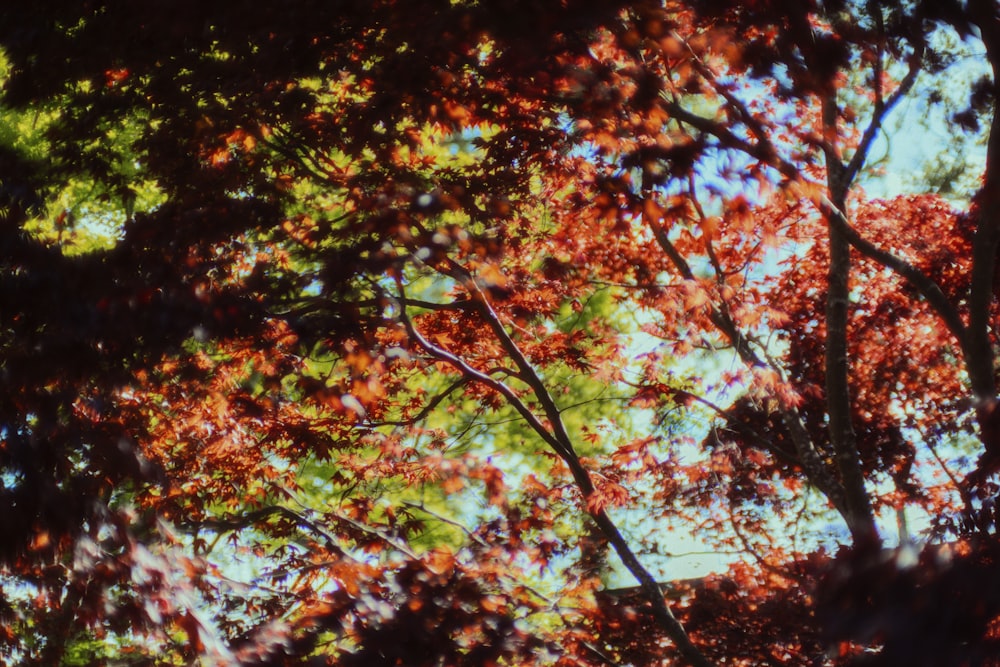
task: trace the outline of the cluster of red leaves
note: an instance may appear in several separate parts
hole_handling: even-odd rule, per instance
[[[789,563],[788,572],[797,574],[801,578],[794,579],[752,572],[749,568],[736,568],[727,575],[710,575],[703,578],[671,582],[664,595],[677,603],[678,615],[711,659],[736,665],[780,664],[785,665],[810,665],[826,653],[828,639],[820,621],[816,616],[811,584],[802,584],[814,579],[826,566],[818,562]],[[660,665],[676,658],[667,640],[643,608],[642,600],[635,588],[596,594],[602,614],[597,621],[600,634],[617,660],[633,665]],[[848,664],[831,653],[827,657],[831,665]]]
[[[875,262],[860,260],[855,270],[855,285],[863,287],[863,298],[849,320],[853,416],[862,464],[870,476],[882,474],[893,481],[895,489],[909,495],[923,485],[916,479],[921,465],[936,467],[934,461],[917,462],[912,433],[931,439],[960,437],[964,431],[963,380],[957,361],[961,356],[960,341],[955,340],[926,303],[914,297],[903,281]],[[962,295],[971,253],[969,231],[964,219],[942,201],[933,197],[902,197],[889,202],[860,202],[854,215],[856,228],[868,239],[910,261],[934,277],[945,293]],[[814,441],[823,442],[826,433],[824,376],[825,300],[824,284],[827,262],[825,244],[813,243],[785,261],[780,284],[769,296],[781,307],[782,318],[777,328],[787,343],[786,363]],[[745,434],[747,428],[772,438],[782,453],[791,454],[783,427],[751,400],[744,400],[733,413],[732,432]],[[933,516],[946,510],[929,487],[921,490]],[[754,446],[744,434],[736,440]]]

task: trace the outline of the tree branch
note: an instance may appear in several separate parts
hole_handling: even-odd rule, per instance
[[[264,520],[274,515],[278,515],[292,522],[298,526],[303,527],[322,538],[327,549],[339,555],[346,556],[345,552],[337,545],[333,537],[315,522],[300,513],[282,505],[270,505],[248,513],[237,515],[231,515],[225,518],[207,520],[195,522],[182,522],[178,527],[186,531],[192,531],[196,534],[200,529],[208,529],[219,533],[238,531]]]
[[[878,247],[863,237],[850,223],[842,211],[835,207],[829,199],[823,197],[818,201],[820,210],[829,225],[833,226],[851,245],[863,255],[896,273],[914,288],[943,322],[949,331],[955,338],[958,345],[963,348],[966,335],[966,328],[958,311],[936,283],[916,267],[900,257]]]
[[[989,345],[989,306],[992,300],[993,267],[1000,238],[1000,195],[995,195],[991,213],[983,215],[995,221],[990,225],[980,225],[974,245],[974,261],[970,324],[967,332],[956,310],[937,284],[912,265],[864,240],[852,227],[844,214],[847,190],[863,166],[871,146],[886,115],[910,91],[920,71],[923,46],[918,44],[909,58],[908,74],[886,102],[881,99],[881,80],[875,81],[877,101],[874,114],[850,162],[845,165],[836,153],[836,104],[830,97],[824,103],[824,139],[822,146],[827,158],[830,197],[816,194],[809,195],[830,226],[831,249],[830,290],[828,294],[828,337],[827,358],[828,382],[827,392],[830,403],[831,437],[844,485],[845,516],[855,535],[877,534],[850,421],[850,397],[847,382],[846,320],[849,295],[847,285],[850,269],[850,246],[897,273],[913,286],[945,324],[963,349],[975,396],[980,399],[979,420],[984,442],[1000,454],[1000,414],[997,418],[992,350]],[[738,98],[720,91],[757,140],[744,139],[722,124],[687,111],[676,101],[663,94],[664,108],[672,117],[716,138],[723,147],[738,150],[773,168],[791,181],[803,178],[796,165],[780,156],[755,117]],[[998,56],[990,59],[1000,63],[1000,30],[996,25],[992,2],[977,0],[969,6],[981,14],[982,22],[991,22],[989,40]],[[983,189],[993,193],[1000,192],[1000,177]],[[701,75],[713,79],[714,74],[701,67]],[[875,70],[878,77],[882,66],[879,62]],[[1000,150],[994,140],[990,147]],[[999,137],[995,130],[990,139]],[[868,9],[878,12],[874,4]]]
[[[1000,97],[994,94],[983,185],[976,197],[976,230],[973,240],[973,262],[968,304],[969,314],[964,350],[966,366],[975,399],[977,420],[985,452],[977,470],[969,478],[974,482],[1000,468],[1000,411],[996,395],[995,357],[991,337],[991,307],[994,301],[997,254],[1000,243]],[[996,3],[989,0],[970,0],[967,6],[968,16],[979,29],[992,68],[994,88],[1000,80],[1000,26],[997,21]]]
[[[842,211],[825,196],[816,194],[810,197],[826,220],[839,228],[853,246],[865,256],[894,271],[907,281],[928,303],[956,338],[959,345],[964,347],[966,343],[965,328],[957,311],[936,283],[911,264],[887,251],[878,248],[866,240],[852,227]],[[780,156],[765,134],[759,134],[757,144],[745,140],[717,121],[702,117],[683,108],[678,102],[663,95],[664,110],[677,120],[687,123],[701,132],[716,137],[724,147],[735,149],[773,168],[792,182],[804,178],[796,165]],[[867,133],[871,134],[873,139],[885,116],[912,88],[913,82],[907,83],[911,76],[915,79],[920,70],[911,62],[911,68],[900,87],[894,92],[877,121],[874,117]],[[855,172],[862,167],[861,160],[867,156],[867,149],[852,157],[847,173]],[[749,110],[744,109],[740,116],[748,114]],[[972,364],[967,364],[971,376]]]
[[[847,510],[842,487],[834,477],[817,450],[805,426],[801,415],[795,406],[779,398],[778,403],[779,412],[795,447],[800,464],[811,482],[821,491],[847,521]],[[770,368],[784,381],[783,373],[776,365],[762,359],[754,352],[749,339],[739,328],[728,312],[713,304],[708,317],[723,335],[727,337],[744,363],[753,368]],[[695,280],[694,274],[687,263],[670,241],[659,220],[653,220],[644,205],[642,215],[644,223],[653,233],[655,240],[682,276],[688,280]],[[643,194],[647,197],[653,196],[651,183],[644,171],[643,178]]]
[[[541,378],[507,332],[489,301],[469,272],[456,262],[450,261],[451,270],[461,276],[466,287],[479,301],[482,315],[519,371],[519,376],[532,390],[550,426],[546,426],[532,410],[504,383],[473,368],[455,354],[431,343],[417,330],[405,312],[405,295],[401,279],[396,280],[400,296],[400,319],[411,338],[433,356],[447,363],[464,375],[500,393],[526,421],[531,429],[549,445],[567,466],[587,505],[588,511],[626,568],[636,579],[645,593],[659,625],[674,643],[686,661],[694,667],[710,667],[711,663],[693,643],[685,630],[667,605],[655,578],[639,561],[622,533],[603,507],[592,505],[589,501],[596,490],[590,475],[580,460],[562,421],[560,412]]]
[[[436,409],[438,405],[456,390],[469,383],[470,379],[464,376],[454,382],[427,402],[417,414],[407,419],[379,421],[370,423],[372,427],[383,426],[410,426],[418,423],[422,421],[432,412]]]
[[[849,380],[850,362],[847,338],[850,307],[851,245],[837,227],[828,223],[829,261],[827,277],[825,369],[826,381],[826,397],[829,437],[845,493],[846,521],[856,544],[878,544],[880,540],[869,496],[867,492],[853,425],[852,406]],[[823,101],[823,133],[826,145],[824,151],[826,158],[827,185],[833,207],[844,212],[851,175],[837,152],[838,125],[837,120],[839,112],[835,97],[837,92],[832,92]]]
[[[845,169],[844,178],[848,186],[852,183],[866,162],[872,144],[882,126],[884,119],[891,111],[909,92],[914,84],[921,69],[923,50],[922,45],[915,48],[909,59],[909,69],[900,84],[887,100],[882,101],[881,74],[881,52],[877,58],[875,72],[876,101],[873,115],[850,161]],[[878,8],[874,6],[873,11],[878,12]]]

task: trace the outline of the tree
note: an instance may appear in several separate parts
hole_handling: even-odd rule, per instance
[[[1000,60],[996,2],[430,2],[150,3],[45,1],[3,8],[0,35],[6,66],[0,158],[1,478],[4,657],[25,664],[120,662],[379,665],[586,664],[990,664],[997,659],[996,495],[1000,456],[996,379],[996,259],[1000,235],[994,71]],[[986,146],[980,190],[946,200],[935,194],[866,197],[906,137],[882,131],[905,101],[918,98],[950,118],[965,140]],[[693,531],[714,550],[735,554],[727,571],[693,580],[672,574],[664,532]],[[969,51],[992,69],[955,95]],[[630,575],[637,587],[617,586],[610,566]]]

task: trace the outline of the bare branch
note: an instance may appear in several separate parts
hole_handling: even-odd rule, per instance
[[[852,183],[859,172],[864,166],[872,144],[882,126],[884,119],[892,110],[909,92],[914,84],[921,69],[923,53],[923,48],[919,46],[909,58],[909,68],[907,73],[896,89],[887,100],[882,101],[881,68],[881,52],[876,60],[875,73],[876,102],[873,115],[850,161],[846,167],[843,176],[846,184]],[[879,12],[877,7],[872,11]]]

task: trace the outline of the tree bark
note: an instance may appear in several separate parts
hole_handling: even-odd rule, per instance
[[[1000,468],[1000,410],[997,405],[994,353],[991,338],[991,307],[993,303],[997,251],[1000,244],[1000,100],[995,99],[987,149],[986,169],[983,180],[983,186],[976,198],[977,224],[973,244],[973,263],[969,296],[969,319],[963,347],[966,367],[975,400],[977,419],[985,452],[979,466],[978,476],[985,476]],[[984,0],[971,0],[968,4],[968,17],[979,29],[993,72],[994,86],[1000,78],[1000,30],[995,2]]]
[[[850,311],[851,246],[846,236],[833,224],[827,223],[830,252],[827,285],[825,368],[826,374],[826,391],[829,437],[845,493],[846,519],[855,544],[877,545],[880,541],[869,497],[866,490],[853,424],[849,376],[848,323]],[[832,94],[825,100],[823,110],[824,130],[827,137],[826,149],[828,189],[833,207],[842,212],[846,211],[846,197],[849,184],[847,170],[835,150],[837,113],[836,102]]]

